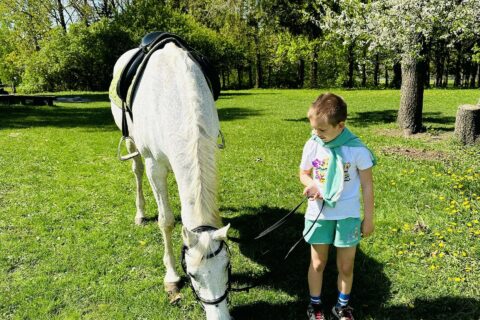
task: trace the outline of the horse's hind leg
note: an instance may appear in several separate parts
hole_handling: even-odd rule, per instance
[[[165,289],[171,294],[170,298],[172,303],[177,301],[180,297],[178,293],[178,288],[177,284],[181,280],[175,270],[175,257],[173,252],[172,241],[171,237],[174,225],[174,217],[168,201],[167,177],[168,173],[168,161],[165,157],[164,163],[160,163],[151,158],[146,158],[145,163],[147,171],[147,176],[150,182],[156,200],[158,205],[158,214],[159,212],[158,222],[164,241],[164,253],[163,260],[166,270],[166,274],[164,279]]]
[[[137,189],[136,198],[136,210],[137,208],[135,219],[135,224],[139,225],[143,223],[145,208],[145,202],[142,183],[143,179],[144,167],[141,156],[137,156],[133,158],[132,165],[132,170],[134,173],[136,181],[136,191]],[[126,146],[129,153],[132,153],[138,151],[132,141],[126,139]]]

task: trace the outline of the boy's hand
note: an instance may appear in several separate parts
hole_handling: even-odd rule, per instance
[[[363,237],[367,237],[371,235],[374,231],[374,224],[372,219],[365,219],[362,221],[361,228],[361,232]]]
[[[320,193],[316,184],[314,183],[312,183],[304,189],[303,194],[303,195],[308,196],[309,200],[313,200],[322,199],[322,197]]]

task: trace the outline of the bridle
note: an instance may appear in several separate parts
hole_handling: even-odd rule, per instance
[[[199,301],[205,304],[212,305],[216,305],[220,304],[223,300],[227,299],[229,291],[231,290],[231,280],[230,282],[231,275],[230,252],[229,248],[226,242],[222,240],[218,248],[214,251],[207,254],[202,257],[202,259],[210,259],[215,257],[221,253],[225,249],[229,258],[227,266],[227,288],[223,294],[219,297],[214,299],[208,299],[202,298],[193,285],[192,279],[193,277],[187,270],[185,256],[190,248],[184,244],[182,248],[181,259],[181,263],[183,270],[189,279],[190,285],[194,294],[195,298]],[[192,232],[199,233],[204,232],[213,231],[217,230],[217,228],[209,226],[200,226],[191,230]]]

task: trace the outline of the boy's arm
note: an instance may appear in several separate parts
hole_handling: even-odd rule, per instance
[[[365,237],[369,236],[374,230],[374,199],[373,180],[372,167],[364,170],[359,170],[359,175],[362,189],[362,193],[364,205],[364,219],[362,223],[362,235]]]
[[[311,176],[312,169],[308,170],[303,170],[301,169],[299,174],[301,183],[305,186],[303,193],[306,197],[307,196],[313,200],[320,199],[322,198],[316,184],[315,183]]]

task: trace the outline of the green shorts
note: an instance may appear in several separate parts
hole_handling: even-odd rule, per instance
[[[360,242],[361,236],[361,222],[360,218],[348,218],[340,220],[317,220],[312,228],[313,221],[305,219],[305,227],[303,231],[305,240],[310,244],[332,244],[336,247],[354,247]],[[306,234],[309,229],[311,230]]]

